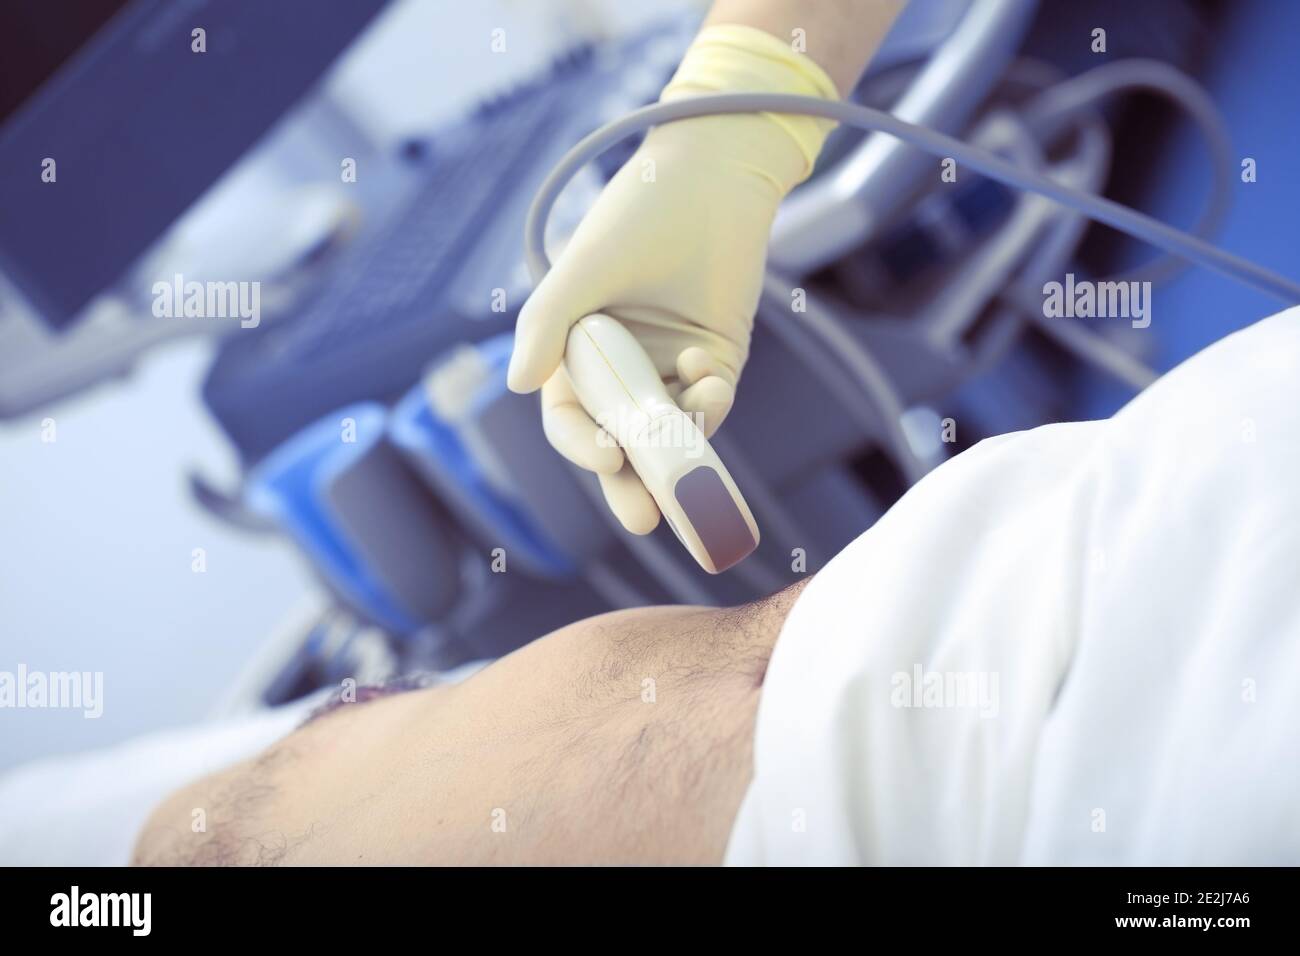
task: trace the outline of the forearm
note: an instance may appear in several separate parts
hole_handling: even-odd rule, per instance
[[[808,55],[830,76],[841,96],[849,92],[880,45],[907,0],[736,0],[715,0],[704,25],[739,24],[760,29],[786,42],[801,41],[800,51]]]

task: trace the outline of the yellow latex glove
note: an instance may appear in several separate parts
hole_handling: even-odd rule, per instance
[[[760,296],[768,238],[777,207],[788,191],[809,175],[832,122],[808,117],[768,114],[697,117],[656,127],[606,187],[520,312],[508,381],[514,392],[541,390],[544,426],[549,442],[570,461],[598,474],[609,506],[629,531],[645,535],[659,523],[659,509],[614,441],[598,427],[579,403],[561,363],[570,326],[587,315],[599,311],[621,320],[646,350],[676,401],[711,436],[728,414],[748,352],[754,314]],[[834,84],[817,64],[767,32],[740,25],[717,25],[702,29],[660,99],[664,101],[708,93],[765,91],[837,98]]]

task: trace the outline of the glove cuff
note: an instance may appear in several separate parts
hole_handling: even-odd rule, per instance
[[[665,101],[712,93],[763,92],[804,95],[833,100],[840,98],[834,84],[824,70],[808,56],[795,51],[791,45],[760,29],[736,24],[720,24],[707,27],[698,34],[660,98]],[[827,119],[787,114],[763,113],[793,138],[804,160],[804,170],[788,187],[792,187],[810,175],[826,137],[836,124]]]

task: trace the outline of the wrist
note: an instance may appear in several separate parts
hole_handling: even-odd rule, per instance
[[[705,116],[680,120],[654,127],[647,135],[637,154],[639,161],[653,160],[656,177],[688,177],[720,203],[725,196],[736,194],[753,198],[760,196],[775,208],[794,186],[807,177],[809,164],[803,152],[783,128],[762,113]],[[763,183],[761,191],[755,195],[750,184]],[[640,174],[647,175],[643,164]]]
[[[704,28],[696,38],[673,77],[660,96],[665,101],[713,93],[750,92],[784,93],[831,99],[839,98],[833,82],[819,65],[778,38],[757,28],[736,24],[717,24]],[[779,129],[795,148],[799,160],[792,174],[787,162],[777,161],[778,168],[767,171],[788,190],[810,174],[821,148],[834,123],[825,119],[787,114],[765,113],[682,121],[688,123],[722,120],[762,119],[762,124],[731,123],[739,131],[745,131],[744,139],[784,154],[780,144],[760,132],[764,122]],[[762,164],[766,157],[760,154],[752,156],[750,161]]]

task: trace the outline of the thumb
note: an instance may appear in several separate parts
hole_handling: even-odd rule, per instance
[[[507,384],[512,391],[523,394],[538,390],[558,369],[563,357],[569,329],[595,307],[574,294],[573,282],[567,278],[565,270],[557,268],[545,275],[521,309],[516,325],[514,345],[507,375]]]

